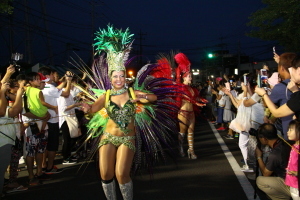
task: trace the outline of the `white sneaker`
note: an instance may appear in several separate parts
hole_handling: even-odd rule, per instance
[[[23,155],[19,160],[19,164],[24,164],[25,162],[24,157],[23,159]]]
[[[246,172],[254,172],[254,171],[251,167],[250,169],[248,165],[243,165],[243,168],[242,166],[241,171]]]
[[[76,161],[74,161],[70,159],[68,160],[64,160],[62,164],[64,165],[75,164],[76,164]]]

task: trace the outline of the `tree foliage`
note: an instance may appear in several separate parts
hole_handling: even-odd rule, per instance
[[[300,52],[300,4],[299,0],[262,0],[263,3],[266,4],[266,7],[259,10],[254,13],[249,17],[250,21],[248,25],[254,28],[246,35],[253,37],[259,38],[265,40],[276,41],[285,48],[286,51]]]
[[[12,14],[13,12],[13,6],[12,8],[11,4],[13,0],[0,0],[0,14]]]

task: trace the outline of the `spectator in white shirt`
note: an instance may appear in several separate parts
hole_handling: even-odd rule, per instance
[[[57,115],[58,113],[58,108],[55,110],[49,110],[48,112],[50,113],[51,117],[49,121],[48,122],[48,142],[47,147],[46,156],[48,159],[47,165],[46,162],[46,157],[44,160],[43,167],[48,166],[44,173],[49,174],[60,173],[61,171],[57,169],[54,165],[54,161],[59,144],[59,119]],[[73,75],[70,71],[66,72],[66,77],[65,79],[66,81],[62,83],[58,86],[56,87],[52,85],[52,83],[54,79],[53,71],[48,67],[41,67],[38,72],[41,73],[47,78],[45,87],[42,92],[43,92],[45,99],[46,102],[54,106],[57,106],[57,100],[60,96],[67,97],[70,95],[71,82]],[[65,87],[64,91],[61,89]]]
[[[76,158],[72,157],[71,158],[71,153],[72,149],[76,143],[77,138],[71,138],[70,133],[70,128],[68,124],[67,118],[72,117],[77,120],[76,115],[75,114],[75,108],[81,106],[81,103],[77,103],[73,100],[76,95],[77,88],[72,85],[70,91],[70,95],[67,97],[60,96],[57,100],[58,105],[59,123],[59,127],[63,137],[63,145],[62,150],[63,160],[63,164],[72,164],[76,162]],[[79,128],[79,124],[78,121],[77,121],[78,125]],[[65,89],[64,87],[63,92]]]

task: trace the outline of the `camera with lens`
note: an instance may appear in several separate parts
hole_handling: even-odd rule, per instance
[[[21,66],[17,64],[18,61],[23,59],[23,54],[17,53],[13,53],[11,57],[11,61],[10,65],[11,63],[16,69],[16,70],[20,71],[21,67]]]
[[[255,128],[250,128],[249,133],[251,135],[257,137],[258,133],[258,130],[254,129]]]
[[[259,139],[258,138],[259,129],[255,130],[257,129],[251,128],[250,129],[248,133],[252,136],[256,137],[257,141],[257,148],[259,148],[262,152],[262,144],[261,144]]]

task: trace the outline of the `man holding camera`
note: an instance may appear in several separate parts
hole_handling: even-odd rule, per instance
[[[51,117],[48,122],[48,137],[47,152],[46,150],[47,155],[46,156],[48,159],[47,167],[45,171],[45,174],[51,174],[60,173],[61,171],[54,166],[54,161],[59,145],[59,121],[57,104],[57,100],[60,96],[67,97],[70,95],[71,82],[73,75],[70,71],[66,72],[65,78],[66,82],[64,82],[58,86],[56,87],[51,84],[53,82],[54,78],[52,69],[48,67],[42,67],[39,69],[39,73],[42,73],[47,79],[45,87],[42,91],[45,98],[45,101],[49,104],[53,106],[56,106],[57,109],[55,111],[49,109],[48,112],[50,113]],[[64,91],[61,89],[64,88],[65,84],[67,84]],[[46,163],[45,164],[45,159],[44,162],[44,168]]]
[[[289,200],[291,196],[290,197],[290,192],[288,187],[284,181],[286,174],[285,168],[287,167],[289,156],[290,151],[290,147],[282,140],[277,136],[277,130],[273,124],[264,123],[259,127],[257,135],[261,145],[268,145],[272,150],[267,159],[266,162],[263,161],[262,156],[262,151],[258,146],[255,151],[255,152],[259,168],[261,172],[262,176],[258,176],[256,181],[257,187],[267,194],[271,199],[275,200],[280,199],[284,199]]]

